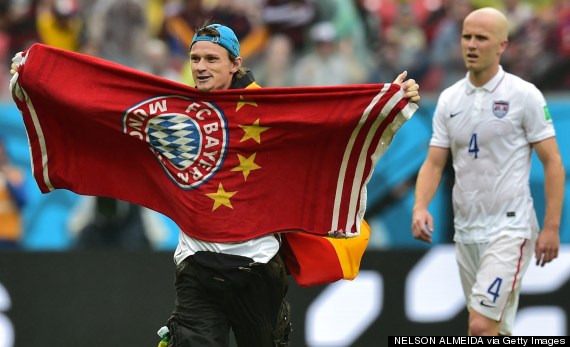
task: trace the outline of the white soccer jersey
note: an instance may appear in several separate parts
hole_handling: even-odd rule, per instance
[[[433,120],[433,134],[430,142],[431,146],[450,148],[455,172],[455,183],[453,189],[453,201],[455,232],[454,241],[466,243],[487,242],[491,237],[504,233],[527,238],[531,238],[531,232],[538,231],[538,225],[530,192],[529,181],[532,149],[531,144],[556,136],[544,97],[535,86],[514,75],[504,72],[501,67],[495,77],[482,87],[476,88],[469,81],[468,76],[442,92],[438,101]]]

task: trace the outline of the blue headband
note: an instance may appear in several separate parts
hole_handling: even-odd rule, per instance
[[[226,26],[218,24],[212,24],[207,26],[207,28],[212,28],[217,30],[220,35],[219,37],[201,36],[197,36],[197,33],[194,35],[191,46],[198,41],[205,41],[212,42],[218,44],[223,47],[236,57],[239,57],[240,49],[240,45],[238,40],[233,30]]]

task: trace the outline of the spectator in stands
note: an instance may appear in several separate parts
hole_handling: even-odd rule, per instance
[[[370,81],[374,71],[379,67],[373,56],[374,50],[378,42],[374,41],[374,36],[368,35],[373,28],[366,28],[356,4],[355,1],[337,0],[322,0],[315,2],[317,13],[316,17],[317,23],[324,22],[332,23],[336,33],[336,44],[339,54],[347,63],[345,66],[350,77],[351,83],[362,83]],[[314,45],[313,41],[309,37],[305,51],[312,49]],[[370,17],[376,16],[369,12],[364,14]],[[374,28],[378,31],[379,27]]]
[[[511,37],[518,34],[526,24],[533,16],[532,8],[529,3],[522,2],[519,0],[504,0],[504,12],[509,22],[509,37]]]
[[[549,90],[558,90],[562,89],[567,90],[570,88],[570,1],[565,0],[559,2],[555,8],[556,12],[556,20],[552,28],[549,47],[552,54],[552,58],[549,64],[541,75],[537,76],[537,84],[542,88]]]
[[[191,43],[194,33],[195,28],[199,27],[204,18],[208,18],[212,16],[211,12],[203,7],[203,0],[185,0],[181,1],[168,1],[165,6],[163,27],[161,32],[159,38],[165,41],[169,46],[170,50],[176,57],[180,57],[186,61],[187,59],[187,48]]]
[[[10,59],[17,53],[29,48],[32,44],[39,41],[36,28],[36,23],[37,1],[33,0],[9,0],[0,2],[0,30],[5,33],[9,39],[8,46],[7,58]]]
[[[290,38],[282,34],[274,34],[269,40],[262,60],[260,63],[256,73],[260,84],[267,87],[278,87],[293,86],[294,82],[292,74],[293,55],[292,50],[292,43]]]
[[[311,28],[310,35],[314,48],[305,55],[300,57],[299,61],[295,65],[293,71],[295,77],[294,84],[301,86],[320,86],[348,84],[352,82],[350,72],[346,65],[353,63],[346,60],[340,53],[338,47],[337,34],[335,28],[331,22],[322,22],[315,25]]]
[[[175,69],[169,49],[166,43],[159,39],[154,38],[145,43],[144,50],[143,63],[137,68],[143,71],[164,78],[176,81],[180,81],[180,72]]]
[[[387,29],[385,36],[385,45],[382,51],[381,66],[380,71],[386,76],[390,76],[396,74],[400,71],[407,70],[409,74],[418,80],[422,79],[428,68],[428,61],[425,57],[428,49],[426,37],[424,31],[419,25],[411,9],[408,5],[402,5],[395,20],[394,24]]]
[[[449,86],[465,75],[464,68],[464,64],[461,55],[460,41],[462,24],[464,18],[473,8],[469,0],[455,0],[447,3],[446,16],[438,26],[437,30],[434,34],[433,42],[431,46],[430,57],[429,56],[432,72],[438,74],[434,83],[434,90],[440,90]]]
[[[316,14],[315,4],[313,0],[262,0],[261,9],[261,20],[268,29],[271,35],[280,33],[286,35],[292,40],[293,46],[293,51],[295,57],[302,53],[305,47],[306,33],[312,24]]]
[[[217,0],[212,10],[212,18],[219,22],[231,27],[240,41],[240,46],[242,58],[249,59],[261,53],[265,47],[270,37],[269,31],[263,23],[261,17],[260,0]]]
[[[139,65],[143,56],[144,49],[144,45],[148,38],[148,29],[145,9],[143,0],[98,0],[96,4],[92,7],[88,23],[88,28],[86,48],[86,53],[92,55],[111,61],[131,67],[135,67]]]
[[[382,22],[380,17],[372,10],[371,6],[367,6],[368,2],[367,0],[354,0],[356,11],[358,15],[357,21],[362,22],[364,31],[363,38],[364,41],[371,54],[371,59],[377,59],[382,43],[383,36],[382,29]]]
[[[506,51],[502,60],[503,65],[519,77],[535,83],[542,88],[540,81],[541,77],[552,63],[554,60],[554,52],[549,46],[549,40],[551,35],[552,25],[549,20],[545,20],[541,15],[537,14],[530,18],[524,25],[519,28],[519,31],[510,37],[509,50]],[[520,58],[524,55],[524,59]]]
[[[0,137],[0,249],[19,249],[21,246],[21,242],[23,230],[21,212],[21,210],[26,203],[26,194],[24,184],[24,174],[22,170],[12,165],[3,138]]]
[[[436,6],[430,7],[427,11],[421,25],[423,29],[427,39],[428,45],[432,45],[435,34],[439,29],[439,25],[446,20],[447,16],[447,12],[450,7],[449,3],[455,0],[443,0]]]
[[[83,43],[82,41],[84,33],[84,24],[82,19],[79,15],[78,3],[74,0],[55,0],[38,7],[37,25],[38,33],[41,42],[47,45],[66,50],[73,51],[79,51]]]

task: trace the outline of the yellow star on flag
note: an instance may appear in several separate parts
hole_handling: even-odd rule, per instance
[[[259,119],[257,119],[253,124],[248,126],[244,125],[240,125],[240,127],[244,130],[245,134],[244,135],[240,141],[241,142],[251,139],[255,140],[257,143],[261,143],[261,141],[260,134],[265,131],[271,128],[267,127],[263,127],[259,125]]]
[[[240,96],[240,100],[237,102],[237,106],[236,111],[240,110],[244,105],[249,105],[257,107],[257,105],[254,101],[250,101],[246,100],[243,96]]]
[[[254,162],[256,155],[256,153],[253,154],[247,158],[239,154],[237,154],[240,162],[240,165],[230,170],[233,171],[240,171],[244,174],[243,175],[246,181],[249,174],[252,170],[256,170],[262,168]]]
[[[221,183],[220,183],[218,187],[218,189],[216,193],[204,194],[214,200],[214,203],[212,211],[215,211],[219,206],[223,205],[233,209],[233,207],[231,203],[230,198],[238,192],[226,192],[223,187]]]

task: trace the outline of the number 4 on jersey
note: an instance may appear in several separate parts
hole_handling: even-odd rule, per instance
[[[500,288],[502,283],[502,279],[498,277],[497,277],[489,287],[487,291],[487,292],[493,296],[493,302],[497,302],[496,301],[500,294]]]
[[[470,153],[474,153],[474,158],[477,159],[479,150],[477,142],[477,134],[475,133],[473,133],[469,144],[468,152]]]

